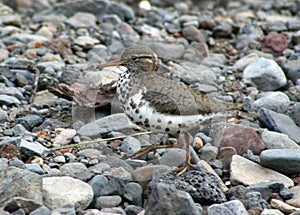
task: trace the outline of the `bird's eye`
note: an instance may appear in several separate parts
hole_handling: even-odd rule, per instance
[[[137,57],[133,57],[132,60],[134,61],[138,61],[139,58]]]

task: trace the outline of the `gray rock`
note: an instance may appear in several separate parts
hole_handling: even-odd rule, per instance
[[[41,207],[41,203],[39,203],[31,199],[29,199],[21,197],[12,197],[12,198],[3,204],[2,207],[3,209],[11,212],[11,214],[19,214],[16,212],[21,210],[25,213],[23,214],[28,214],[40,207]],[[20,214],[22,214],[21,212]]]
[[[48,149],[39,143],[37,142],[30,142],[23,139],[22,139],[20,144],[19,147],[22,153],[24,153],[26,155],[31,157],[32,156],[38,155],[38,156],[42,157],[42,154],[45,152],[49,151]]]
[[[135,182],[130,182],[125,185],[125,192],[124,196],[131,204],[142,207],[143,205],[143,200],[142,196],[143,192],[143,189],[141,185]]]
[[[213,146],[210,144],[205,144],[199,151],[199,155],[200,159],[207,161],[207,162],[213,160],[217,158],[218,152],[218,147],[214,146]]]
[[[75,174],[82,172],[88,171],[87,167],[82,163],[78,162],[74,162],[72,163],[67,163],[61,166],[60,169],[63,173],[68,174],[68,173]]]
[[[284,174],[286,175],[290,175],[299,174],[300,172],[300,150],[290,149],[271,149],[263,151],[260,155],[260,161],[261,165],[269,168]]]
[[[121,197],[117,195],[112,195],[114,196],[101,196],[96,199],[95,207],[100,209],[103,208],[109,208],[118,206],[122,201],[122,198]]]
[[[44,62],[40,62],[36,64],[36,67],[40,69],[41,71],[45,71],[49,70],[49,67],[51,72],[53,70],[57,72],[60,71],[64,70],[65,66],[65,63],[64,62],[54,61],[48,61]]]
[[[221,185],[216,176],[208,172],[191,170],[182,174],[182,175],[178,176],[173,172],[167,171],[164,169],[159,169],[154,172],[152,180],[149,184],[150,188],[154,185],[161,182],[174,186],[177,189],[185,191],[189,193],[195,201],[201,204],[217,203],[224,202],[226,199],[225,195],[222,191]]]
[[[110,156],[106,158],[102,161],[102,163],[106,163],[106,164],[110,165],[111,168],[123,167],[125,170],[131,173],[133,170],[133,168],[123,160],[114,156]]]
[[[37,115],[29,114],[31,115],[27,115],[23,117],[17,119],[17,122],[23,125],[27,130],[31,130],[33,127],[37,126],[43,122],[43,120],[41,116]]]
[[[101,158],[102,154],[102,152],[97,149],[87,148],[88,149],[83,149],[77,152],[77,155],[82,157],[91,159],[94,158],[99,158],[97,159]]]
[[[210,206],[209,207],[207,211],[208,213],[206,214],[211,215],[215,215],[219,214],[226,215],[224,214],[232,215],[230,214],[248,215],[248,213],[242,202],[239,200],[233,200],[228,202],[220,204],[214,204]]]
[[[253,104],[254,108],[265,108],[278,112],[285,112],[287,109],[290,103],[290,99],[289,98],[285,93],[281,92],[270,92],[265,94],[260,98],[256,100]]]
[[[184,191],[178,190],[174,187],[168,184],[162,183],[158,183],[152,186],[151,193],[145,206],[145,214],[150,215],[158,214],[173,215],[200,215],[200,213],[189,193]]]
[[[1,109],[0,110],[0,122],[5,122],[9,121],[8,113],[5,111]]]
[[[44,205],[48,207],[49,209],[53,209],[61,207],[68,204],[75,206],[76,211],[80,211],[86,209],[92,201],[94,196],[93,190],[90,185],[77,179],[72,178],[70,177],[65,176],[61,177],[43,177],[43,187],[42,185],[43,192],[43,201]]]
[[[48,215],[52,214],[49,212],[51,212],[47,207],[43,206],[40,207],[31,212],[29,215]]]
[[[299,127],[300,125],[300,102],[295,102],[293,103],[292,103],[288,111],[287,112],[287,113],[295,122]]]
[[[111,208],[104,208],[100,211],[103,212],[105,214],[115,214],[122,215],[126,215],[125,211],[121,208],[119,207],[113,207]]]
[[[49,39],[43,36],[30,34],[26,33],[21,33],[19,34],[14,34],[8,37],[3,38],[3,42],[7,44],[12,44],[20,42],[26,44],[31,43],[29,42],[42,43],[48,41]]]
[[[21,124],[17,124],[11,129],[14,135],[17,136],[24,136],[30,134],[30,132]]]
[[[125,191],[125,184],[122,180],[115,178],[111,178],[105,186],[99,191],[99,195],[101,196],[114,195],[120,195],[120,196],[124,195]]]
[[[110,165],[106,163],[101,163],[97,164],[88,168],[90,172],[97,174],[101,174],[105,171],[110,169]]]
[[[4,170],[0,172],[0,190],[1,196],[0,203],[3,203],[16,196],[25,198],[30,199],[34,201],[39,204],[42,204],[43,200],[42,191],[42,178],[37,174],[24,170],[17,168],[9,168],[6,170]]]
[[[176,60],[182,57],[184,53],[185,49],[184,45],[180,44],[172,43],[152,42],[144,42],[143,44],[148,46],[156,53],[159,58],[161,58],[169,60]]]
[[[132,177],[131,174],[122,167],[116,167],[118,168],[113,168],[113,171],[109,171],[111,172],[107,174],[108,175],[110,175],[115,178],[125,181],[132,181]],[[106,173],[104,174],[106,175]]]
[[[247,188],[247,192],[248,196],[250,196],[249,192],[259,192],[260,197],[268,201],[271,199],[272,195],[272,193],[278,193],[284,188],[284,184],[278,181],[272,181],[270,182],[262,182],[252,185],[248,186]]]
[[[11,96],[15,97],[20,100],[23,100],[24,98],[23,94],[18,88],[14,87],[6,87],[5,84],[0,83],[0,94],[8,95]]]
[[[100,196],[100,193],[101,191],[108,183],[109,182],[107,178],[102,175],[97,175],[93,177],[88,183],[92,188],[94,193],[94,197],[96,197]]]
[[[78,12],[75,14],[67,20],[65,21],[74,28],[83,28],[96,27],[96,18],[93,14],[80,12]]]
[[[289,116],[282,114],[266,109],[261,109],[259,113],[261,114],[258,118],[258,119],[262,125],[266,127],[270,130],[277,131],[286,134],[293,140],[298,144],[300,143],[300,129]]]
[[[41,167],[39,164],[35,163],[31,163],[29,164],[25,164],[25,165],[27,169],[28,170],[30,171],[38,174],[41,175],[45,174],[45,172]]]
[[[129,155],[140,150],[141,148],[141,144],[139,140],[133,137],[132,137],[128,136],[130,137],[125,138],[122,143],[120,148],[124,153],[125,151],[125,154]]]
[[[288,135],[276,132],[265,130],[261,133],[261,138],[264,143],[265,144],[267,149],[300,149],[300,146],[294,141],[289,138]]]
[[[104,133],[108,133],[112,131],[118,131],[124,129],[131,129],[135,127],[124,113],[118,113],[120,114],[115,114],[99,119],[94,122],[85,125],[80,128],[78,132],[80,135],[89,137],[94,138],[95,138]]]
[[[254,84],[260,90],[266,91],[270,91],[278,89],[283,86],[287,84],[287,80],[284,73],[277,63],[275,61],[264,58],[260,58],[258,59],[253,61],[244,69],[243,74],[243,78],[245,82],[249,82]]]
[[[0,104],[3,105],[9,105],[7,106],[14,105],[19,106],[21,104],[20,100],[15,97],[7,95],[0,95]]]
[[[173,167],[177,167],[184,163],[186,155],[186,151],[182,149],[176,148],[170,148],[172,149],[167,149],[167,151],[163,154],[161,158],[159,158],[159,164],[168,166]]]
[[[6,158],[0,158],[0,171],[6,170],[8,167],[8,159]]]
[[[138,213],[144,210],[144,208],[136,206],[137,205],[128,205],[127,207],[126,205],[125,211],[127,215],[135,215],[140,214]]]

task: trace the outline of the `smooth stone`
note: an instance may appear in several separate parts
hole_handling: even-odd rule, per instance
[[[287,84],[287,80],[284,73],[280,67],[274,60],[270,60],[265,58],[260,58],[258,59],[253,61],[244,69],[243,74],[243,78],[245,82],[248,82],[252,83],[257,86],[258,89],[264,91],[270,91],[278,89],[283,86]]]
[[[281,210],[275,209],[265,209],[267,208],[263,209],[263,211],[259,214],[262,215],[283,215],[285,214],[280,211]]]
[[[251,53],[241,58],[237,61],[234,63],[233,67],[238,69],[239,71],[243,71],[251,62],[258,59],[259,57],[260,56],[256,53]]]
[[[109,181],[108,180],[105,176],[101,175],[95,175],[88,183],[92,188],[94,193],[94,197],[96,197],[100,196],[100,193],[103,188],[107,185]]]
[[[56,145],[66,145],[70,143],[71,143],[71,142],[76,134],[76,130],[74,129],[64,129],[55,137],[54,142],[53,144]]]
[[[103,159],[101,163],[105,163],[109,165],[112,168],[116,168],[121,167],[123,168],[130,173],[133,171],[133,168],[123,160],[117,157],[113,156],[109,156],[104,159]]]
[[[0,172],[0,192],[1,194],[0,203],[3,203],[7,201],[16,196],[21,197],[32,200],[42,205],[43,200],[42,191],[42,177],[37,174],[29,171],[13,167],[7,169]]]
[[[105,186],[99,191],[99,195],[101,196],[118,195],[123,196],[125,192],[125,182],[123,180],[116,178],[111,178]]]
[[[208,207],[207,212],[208,215],[225,214],[223,215],[228,214],[248,215],[248,213],[242,202],[238,200],[233,200],[220,204],[214,204]]]
[[[72,163],[67,163],[63,165],[60,167],[60,171],[66,174],[72,173],[70,174],[76,174],[82,172],[88,171],[87,167],[82,163],[78,162],[74,162]]]
[[[17,106],[21,105],[21,104],[20,100],[13,96],[5,95],[0,95],[0,104],[5,105],[15,105]]]
[[[18,124],[14,126],[11,130],[15,136],[21,136],[30,135],[30,133],[22,124]]]
[[[44,206],[42,206],[29,213],[29,215],[51,215],[51,211],[46,207]]]
[[[247,186],[255,184],[262,182],[269,182],[273,180],[275,180],[279,181],[285,185],[286,187],[290,187],[294,186],[294,182],[291,179],[284,175],[262,166],[238,155],[233,155],[232,158],[231,167],[231,171],[230,180],[232,184],[243,184]]]
[[[286,134],[293,140],[298,144],[300,143],[300,127],[298,127],[295,123],[289,116],[275,112],[271,110],[266,109],[262,109],[259,111],[259,115],[258,119],[262,125],[271,130]]]
[[[81,12],[78,12],[75,14],[67,20],[65,21],[74,28],[83,28],[96,27],[96,23],[97,19],[96,18],[93,14]]]
[[[116,195],[111,195],[113,196],[101,196],[96,199],[95,207],[100,209],[103,208],[109,208],[118,206],[122,201],[122,198],[120,196]]]
[[[35,163],[31,163],[29,164],[25,164],[25,165],[27,169],[28,170],[30,171],[38,174],[41,175],[45,174],[45,172],[41,167],[39,164]]]
[[[184,163],[186,155],[186,151],[182,149],[176,148],[170,148],[172,149],[167,149],[165,153],[159,158],[159,163],[160,165],[164,165],[172,167],[177,167]]]
[[[97,149],[89,148],[85,148],[87,149],[83,149],[77,152],[77,155],[81,157],[92,159],[101,159],[102,155],[103,156],[102,152]]]
[[[105,163],[100,163],[98,164],[97,164],[88,168],[89,171],[96,174],[101,174],[105,171],[110,169],[111,168],[109,164]]]
[[[119,168],[112,168],[109,173],[105,172],[104,173],[105,175],[109,175],[115,178],[125,181],[132,181],[132,178],[131,173],[130,173],[127,171],[122,167],[117,167]]]
[[[115,114],[105,117],[99,119],[95,121],[85,125],[80,128],[78,132],[81,136],[85,136],[93,138],[99,137],[100,135],[104,133],[108,133],[112,131],[117,131],[125,129],[134,129],[136,126],[132,124],[132,123],[124,113],[118,113],[120,114]]]
[[[12,198],[3,204],[2,203],[1,209],[2,207],[1,214],[5,214],[3,212],[3,210],[11,212],[9,213],[11,214],[32,214],[30,213],[36,209],[36,208],[41,207],[41,204],[31,199],[29,199],[21,197],[12,197]]]
[[[278,112],[284,112],[288,107],[290,103],[290,99],[289,98],[285,93],[281,92],[267,92],[264,96],[256,100],[253,104],[254,108],[264,108],[272,110]]]
[[[77,179],[72,178],[67,176],[61,177],[43,177],[43,187],[42,185],[43,192],[43,202],[45,206],[52,210],[53,209],[61,207],[67,204],[74,205],[77,212],[86,209],[92,201],[94,195],[93,190],[90,185]]]
[[[286,175],[290,175],[299,174],[300,172],[300,150],[292,149],[270,149],[268,150],[264,150],[260,155],[260,163],[261,165]]]
[[[289,189],[294,193],[294,196],[290,199],[285,201],[288,205],[299,208],[300,206],[300,186],[298,185]]]
[[[183,56],[185,49],[183,44],[170,43],[154,42],[145,42],[142,44],[149,46],[157,55],[159,57],[170,60],[175,60],[180,58]]]
[[[266,145],[266,149],[300,149],[300,146],[294,141],[289,138],[288,135],[272,131],[264,130],[261,134],[261,138],[265,145]]]
[[[198,154],[200,159],[205,161],[208,162],[217,158],[218,154],[218,150],[219,151],[217,147],[216,146],[212,146],[212,145],[208,143],[209,144],[205,144],[199,151]]]
[[[163,183],[158,183],[151,189],[151,193],[145,206],[145,214],[150,215],[162,214],[169,215],[179,214],[186,215],[201,215],[193,200],[189,193],[182,191],[176,189],[170,185]]]
[[[51,93],[47,90],[42,90],[44,91],[40,91],[35,94],[33,101],[33,103],[41,106],[48,104],[53,103],[56,101],[57,101],[58,97]]]
[[[286,214],[290,214],[294,212],[300,212],[300,209],[292,206],[284,202],[277,199],[271,199],[270,203],[272,207],[272,208],[277,209],[281,211]]]
[[[28,114],[30,115],[27,115],[23,117],[17,119],[17,122],[21,124],[28,130],[30,130],[35,127],[41,124],[43,121],[42,117],[38,115]]]
[[[143,205],[143,196],[142,198],[143,192],[143,187],[139,184],[135,182],[130,182],[125,185],[125,192],[124,196],[131,204],[142,207]]]

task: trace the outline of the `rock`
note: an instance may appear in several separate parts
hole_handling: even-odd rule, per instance
[[[263,211],[259,214],[262,215],[283,215],[285,214],[280,211],[281,210],[274,209],[263,209]]]
[[[191,170],[182,174],[182,175],[178,176],[173,172],[169,171],[165,171],[165,169],[159,169],[154,172],[153,178],[148,186],[152,189],[152,186],[162,182],[163,183],[174,186],[177,189],[182,190],[189,193],[195,201],[201,204],[217,203],[224,202],[226,199],[225,195],[222,190],[221,185],[218,180],[216,176],[210,173],[202,171]]]
[[[260,182],[269,182],[273,180],[275,180],[279,181],[285,185],[286,187],[290,187],[294,186],[294,182],[289,178],[279,173],[264,167],[258,164],[248,160],[238,155],[232,155],[230,182],[231,180],[232,184],[243,184],[247,186],[259,183]]]
[[[83,28],[96,27],[96,18],[93,14],[81,12],[78,12],[75,14],[67,20],[65,21],[74,28]]]
[[[31,114],[17,119],[18,123],[22,124],[27,130],[30,130],[42,123],[43,121],[42,117],[38,116],[40,115],[35,115]]]
[[[74,43],[80,46],[85,49],[89,49],[93,47],[95,44],[99,43],[99,40],[96,39],[89,36],[81,36],[77,37],[74,41]]]
[[[16,196],[21,197],[28,199],[30,199],[39,204],[42,204],[43,200],[42,193],[42,179],[38,174],[30,172],[31,171],[24,170],[17,168],[9,168],[6,170],[4,170],[0,172],[0,190],[1,196],[0,203],[3,203],[11,199],[11,198]]]
[[[34,98],[33,103],[41,106],[49,104],[55,102],[58,98],[58,97],[51,93],[47,90],[43,90],[45,91],[41,91],[37,92]]]
[[[173,214],[192,215],[201,215],[189,193],[182,191],[176,189],[170,185],[163,183],[159,183],[152,186],[151,193],[145,206],[145,214],[151,215],[158,214],[175,215]]]
[[[94,138],[99,137],[99,135],[104,133],[108,133],[112,131],[119,131],[123,129],[130,129],[135,127],[124,113],[118,113],[120,114],[115,114],[105,117],[104,117],[93,122],[85,125],[80,128],[78,132],[80,135],[89,137]]]
[[[270,91],[278,89],[283,86],[286,85],[287,81],[285,75],[282,70],[275,61],[264,58],[260,58],[258,59],[253,61],[244,69],[243,73],[243,77],[244,81],[252,83],[260,90],[266,91]]]
[[[114,156],[110,156],[106,157],[104,160],[103,159],[101,163],[105,163],[109,165],[112,168],[116,168],[121,167],[123,168],[130,173],[133,171],[133,168],[123,160]]]
[[[235,214],[244,215],[248,215],[248,213],[242,202],[238,200],[233,200],[228,202],[220,204],[214,204],[208,207],[207,212],[208,215],[223,214]]]
[[[294,193],[294,196],[290,199],[285,201],[288,205],[299,208],[300,206],[300,186],[298,185],[289,189]]]
[[[300,209],[292,206],[284,202],[277,199],[271,199],[270,203],[272,207],[273,208],[277,209],[281,211],[286,214],[290,214],[294,212],[299,212],[300,210]]]
[[[29,215],[49,215],[51,214],[49,209],[47,207],[43,206],[40,207],[30,213]]]
[[[238,69],[239,71],[243,71],[251,62],[258,59],[259,57],[260,56],[256,53],[251,53],[241,58],[237,61],[234,63],[233,67]]]
[[[136,215],[142,213],[143,210],[144,212],[144,208],[133,205],[128,205],[125,209],[126,214],[129,215]]]
[[[123,141],[120,149],[124,152],[125,152],[126,155],[129,155],[140,150],[141,148],[141,144],[139,140],[133,137],[129,137],[131,136],[128,137],[123,140]]]
[[[35,201],[31,199],[27,199],[22,197],[13,197],[2,205],[2,208],[6,211],[10,212],[10,214],[14,214],[18,212],[19,210],[23,210],[24,212],[24,214],[32,214],[32,211],[34,211],[41,206],[41,204],[36,202]]]
[[[288,137],[288,135],[266,130],[264,130],[261,134],[261,138],[265,145],[266,145],[266,149],[300,149],[300,146],[295,142]]]
[[[77,155],[85,158],[93,159],[97,158],[95,159],[100,159],[102,156],[102,152],[97,149],[89,148],[85,148],[87,149],[83,149],[77,152]]]
[[[21,157],[21,153],[19,149],[13,144],[11,143],[6,143],[8,144],[3,144],[0,149],[0,158],[5,158],[10,160],[19,159],[20,161]]]
[[[259,192],[260,197],[258,198],[262,198],[265,200],[269,202],[270,198],[272,197],[273,193],[279,193],[284,188],[284,184],[278,181],[273,181],[269,182],[260,182],[256,184],[251,185],[247,187],[247,194],[249,198],[252,194],[250,194],[251,192],[253,193],[253,197],[256,195],[255,192]]]
[[[56,136],[54,140],[54,145],[60,145],[58,146],[65,145],[66,145],[70,143],[73,139],[76,134],[76,130],[74,129],[64,129],[59,133],[60,134]]]
[[[110,172],[111,173],[106,173],[104,174],[110,175],[115,178],[125,181],[132,181],[132,177],[131,174],[122,167],[117,167],[119,168],[112,168]]]
[[[122,198],[120,196],[114,195],[112,196],[101,196],[96,199],[95,207],[100,209],[103,208],[109,208],[118,206],[122,201]]]
[[[269,92],[271,93],[267,93],[260,98],[256,100],[253,104],[254,108],[264,108],[272,110],[278,112],[282,112],[286,111],[290,103],[290,99],[289,98],[285,93],[281,92]]]
[[[109,164],[105,163],[101,163],[97,164],[88,168],[90,172],[91,172],[95,174],[101,174],[105,171],[110,169],[111,168]]]
[[[205,144],[199,151],[199,155],[200,159],[208,162],[209,161],[216,159],[218,155],[219,150],[218,149],[216,146],[212,146],[211,144]]]
[[[300,129],[289,116],[282,114],[266,109],[262,109],[258,112],[260,113],[258,119],[262,125],[271,130],[286,134],[293,140],[297,143],[300,143]]]
[[[60,169],[63,173],[67,174],[71,173],[72,174],[76,174],[82,172],[88,171],[87,167],[82,163],[78,162],[75,162],[71,163],[67,163],[61,166]]]
[[[299,174],[300,172],[300,150],[290,149],[271,149],[263,151],[260,155],[260,163],[261,165],[286,175],[290,175]]]
[[[101,191],[108,183],[109,182],[107,178],[102,175],[97,175],[93,177],[88,183],[92,188],[94,193],[94,197],[96,198],[100,196]]]
[[[143,189],[141,185],[135,182],[130,182],[125,185],[125,192],[124,197],[132,204],[142,207],[143,205],[143,199],[142,197],[143,193]]]
[[[245,154],[244,153],[249,149],[255,154],[259,154],[265,147],[265,146],[256,132],[253,128],[247,126],[241,125],[233,125],[233,126],[226,128],[222,131],[221,135],[217,135],[215,139],[214,137],[214,143],[212,144],[220,148],[229,146],[234,147],[239,155]]]
[[[100,197],[101,196],[116,195],[120,195],[120,196],[124,195],[125,191],[125,185],[124,181],[116,178],[111,178],[99,192]]]
[[[288,42],[286,38],[283,34],[271,33],[264,38],[264,45],[267,47],[271,48],[272,50],[273,51],[277,53],[282,53],[288,46]],[[280,22],[284,27],[286,30],[286,27],[284,23],[282,22]],[[273,27],[278,28],[274,26],[270,26],[272,30]],[[282,30],[281,28],[280,32]]]
[[[0,104],[3,105],[9,105],[7,106],[14,105],[18,106],[22,103],[17,98],[12,96],[6,95],[0,95]]]
[[[38,174],[41,175],[45,174],[45,172],[38,163],[31,163],[29,164],[25,164],[25,165],[27,169],[28,170],[30,171]]]
[[[75,205],[76,211],[80,211],[86,209],[92,201],[94,195],[93,190],[90,185],[77,179],[72,178],[67,176],[61,177],[43,177],[43,202],[45,206],[52,210],[56,208],[61,207],[67,204]]]
[[[181,44],[169,43],[171,44],[166,43],[156,42],[144,42],[143,44],[148,46],[156,53],[158,57],[169,60],[173,60],[181,58],[183,56],[185,49],[183,45]]]
[[[169,149],[163,154],[161,158],[159,158],[159,163],[160,165],[164,165],[172,167],[178,167],[184,163],[186,155],[186,151],[182,149],[176,148],[172,148],[170,149]]]
[[[20,143],[19,147],[21,151],[21,152],[30,157],[37,155],[40,157],[42,157],[43,153],[49,151],[48,148],[44,147],[44,146],[37,142],[30,142],[23,139],[22,139]]]

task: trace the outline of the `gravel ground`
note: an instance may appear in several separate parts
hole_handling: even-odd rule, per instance
[[[130,215],[219,214],[300,214],[300,94],[300,1],[289,0],[277,1],[268,0],[210,1],[144,0],[140,1],[80,0],[0,0],[0,214],[28,214],[33,215],[56,214],[90,214],[101,215],[124,214]],[[203,92],[224,101],[243,103],[244,111],[257,114],[246,114],[239,118],[203,126],[199,130],[191,132],[192,162],[197,166],[178,177],[172,170],[174,166],[181,166],[185,158],[185,150],[177,147],[157,150],[137,159],[124,158],[148,145],[170,143],[177,144],[177,140],[163,133],[149,133],[131,123],[121,110],[115,98],[115,83],[124,69],[120,67],[98,69],[100,64],[119,58],[124,48],[134,44],[148,45],[159,57],[160,75],[184,82],[195,90]]]

